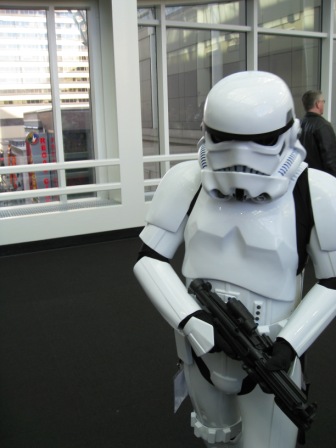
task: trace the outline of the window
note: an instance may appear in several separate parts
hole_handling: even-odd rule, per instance
[[[304,1],[290,0],[258,0],[259,7],[258,24],[261,27],[286,30],[321,31],[322,9],[322,0],[308,0]]]
[[[0,75],[4,82],[0,84],[0,140],[2,151],[0,171],[0,247],[12,244],[133,228],[143,225],[145,202],[143,198],[142,148],[139,77],[137,11],[136,0],[123,1],[73,0],[62,2],[55,0],[16,1],[0,0]],[[127,38],[125,38],[125,23],[127,23]]]
[[[159,180],[171,166],[180,161],[197,157],[197,144],[202,134],[201,127],[205,99],[211,87],[224,76],[246,68],[246,40],[241,28],[246,29],[245,1],[230,1],[225,3],[201,4],[193,6],[161,6],[138,9],[139,31],[139,53],[143,147],[144,156],[145,198],[150,200]]]
[[[301,100],[302,94],[309,89],[322,88],[323,70],[327,73],[332,62],[328,50],[329,28],[328,17],[336,16],[335,7],[329,15],[326,3],[319,0],[294,1],[290,0],[236,0],[210,3],[191,1],[182,2],[146,1],[146,8],[140,8],[145,1],[138,0],[138,13],[143,147],[144,155],[145,197],[149,200],[160,179],[173,164],[197,157],[197,143],[202,134],[201,127],[205,99],[211,87],[223,77],[235,72],[247,70],[264,70],[276,74],[285,80],[292,92],[297,116],[302,117],[304,113]]]
[[[0,177],[0,207],[54,203],[66,208],[79,207],[78,199],[87,206],[89,202],[94,206],[121,203],[121,189],[114,186],[103,188],[102,184],[106,182],[106,167],[99,163],[104,157],[103,151],[98,151],[97,141],[100,130],[94,127],[96,113],[91,75],[96,69],[93,60],[99,39],[90,40],[95,24],[91,5],[78,9],[58,8],[56,3],[45,9],[10,9],[0,8],[0,80],[0,144],[1,166],[11,168]],[[116,164],[113,169],[109,168],[109,179],[118,182],[120,178],[119,169]]]
[[[258,48],[258,69],[268,71],[277,74],[289,85],[294,99],[295,109],[297,116],[302,117],[304,114],[301,98],[305,90],[312,89],[317,89],[320,82],[320,65],[319,61],[321,60],[320,43],[319,39],[288,36],[266,35],[259,35]]]

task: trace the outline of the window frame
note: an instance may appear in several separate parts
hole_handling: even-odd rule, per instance
[[[57,1],[23,2],[15,2],[9,5],[0,0],[0,8],[8,5],[7,9],[44,9],[46,13],[50,71],[50,78],[53,101],[52,107],[58,162],[52,162],[45,164],[24,165],[13,167],[1,168],[1,172],[5,174],[30,172],[57,171],[59,175],[59,186],[52,189],[52,194],[64,198],[69,194],[79,194],[104,191],[108,189],[120,189],[120,182],[115,182],[111,184],[105,176],[101,176],[100,182],[96,185],[83,185],[67,188],[65,171],[70,169],[95,168],[106,166],[119,166],[119,157],[107,157],[104,122],[101,118],[104,113],[102,109],[103,105],[99,98],[103,98],[100,41],[93,37],[99,35],[99,28],[97,8],[97,2],[93,0],[62,2]],[[95,159],[65,162],[64,155],[60,95],[58,80],[56,34],[51,31],[55,28],[54,13],[56,9],[71,8],[85,8],[88,12],[88,19],[90,23],[89,42],[89,60],[91,91],[91,101],[93,125],[93,143],[96,155]],[[49,188],[47,189],[31,190],[2,193],[0,199],[4,201],[49,196],[51,192]]]

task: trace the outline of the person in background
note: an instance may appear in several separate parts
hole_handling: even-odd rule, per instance
[[[306,150],[307,154],[306,161],[309,167],[324,171],[336,177],[336,136],[332,125],[323,117],[325,101],[321,90],[309,90],[302,95],[302,102],[306,113],[301,122],[301,132],[300,141]]]

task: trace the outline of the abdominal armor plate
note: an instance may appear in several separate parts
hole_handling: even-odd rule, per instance
[[[298,259],[296,243],[295,209],[292,191],[288,191],[284,196],[272,202],[261,204],[231,200],[227,201],[210,197],[206,192],[202,190],[191,214],[185,230],[185,255],[182,272],[187,279],[201,278],[232,284],[266,298],[291,302],[295,300],[297,287],[296,274]]]

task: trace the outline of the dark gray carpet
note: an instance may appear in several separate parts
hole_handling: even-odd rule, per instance
[[[173,333],[149,302],[133,277],[132,269],[139,246],[137,237],[32,253],[0,257],[1,286],[0,309],[0,448],[200,448],[204,445],[193,436],[189,423],[190,406],[186,401],[177,414],[173,414],[173,377],[176,371],[176,360]],[[336,330],[334,322],[309,351],[309,376],[312,381],[311,399],[318,401],[319,409],[317,420],[307,435],[307,448],[335,448],[336,436],[333,428],[335,417],[335,364],[334,345]],[[178,268],[180,261],[180,253],[174,265]]]

